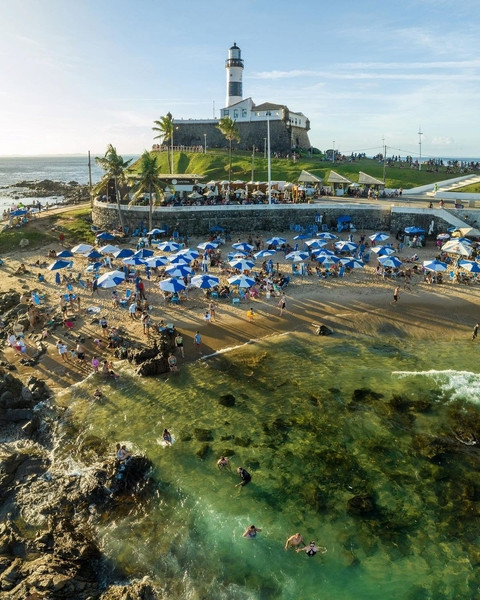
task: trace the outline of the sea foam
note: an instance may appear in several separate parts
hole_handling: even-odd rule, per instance
[[[476,373],[468,371],[446,370],[427,370],[423,371],[395,371],[391,374],[400,378],[413,377],[419,377],[430,378],[439,386],[441,390],[449,395],[451,400],[465,400],[476,404],[480,404],[480,373]]]

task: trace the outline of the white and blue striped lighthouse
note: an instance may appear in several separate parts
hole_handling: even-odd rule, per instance
[[[226,108],[241,101],[243,96],[242,85],[242,78],[244,65],[241,56],[241,51],[234,41],[234,45],[229,50],[228,58],[226,62]]]

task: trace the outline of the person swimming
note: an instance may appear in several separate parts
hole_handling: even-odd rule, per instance
[[[290,547],[297,547],[301,545],[306,546],[306,544],[301,534],[299,533],[295,533],[295,534],[289,537],[286,542],[284,548],[286,550]]]
[[[222,456],[218,459],[217,464],[218,469],[221,469],[226,468],[230,469],[230,462],[228,458],[224,456]]]
[[[166,444],[171,445],[172,445],[172,437],[169,431],[165,428],[163,434],[163,439]]]
[[[325,554],[328,550],[324,547],[317,547],[314,541],[311,541],[309,545],[302,548],[297,548],[296,552],[305,552],[308,556],[312,557],[316,555],[318,553]]]
[[[251,481],[252,477],[243,467],[239,467],[237,468],[237,472],[241,478],[241,482],[235,485],[237,486],[234,487],[239,487],[239,486],[243,487],[246,485]]]
[[[262,529],[257,528],[252,523],[246,530],[243,535],[243,537],[248,538],[255,538],[257,534],[257,533],[262,531]]]

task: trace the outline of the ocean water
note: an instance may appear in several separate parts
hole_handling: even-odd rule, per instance
[[[86,469],[100,458],[94,452],[78,454],[78,441],[101,445],[113,458],[117,441],[152,460],[156,494],[145,504],[127,503],[122,517],[97,524],[98,537],[106,555],[132,577],[151,575],[165,598],[227,600],[362,599],[455,599],[479,597],[478,553],[480,488],[478,482],[480,413],[478,360],[471,341],[427,343],[394,339],[318,337],[304,332],[268,338],[181,367],[179,373],[153,379],[140,379],[124,364],[119,381],[106,382],[96,375],[63,393],[57,401],[69,409],[59,430],[63,440],[57,451],[71,458],[77,469]],[[328,548],[326,555],[311,557],[282,549],[287,538],[295,532]],[[358,495],[370,496],[371,513],[361,517],[348,510],[349,500]],[[244,466],[254,477],[246,488],[237,488],[236,466]],[[231,457],[232,471],[218,471],[216,461],[221,454]],[[176,436],[172,447],[163,447],[160,442],[165,426]],[[252,522],[263,531],[254,540],[241,537]],[[234,394],[235,406],[226,408],[218,402],[223,394]],[[106,397],[95,402],[91,393],[99,386]]]
[[[75,181],[80,184],[89,184],[88,155],[74,156],[44,156],[22,157],[0,157],[0,210],[16,204],[15,197],[22,197],[22,193],[12,186],[23,181],[40,181],[46,179],[67,183],[71,181]],[[94,184],[101,179],[103,172],[95,162],[95,155],[91,155],[92,180]],[[137,156],[126,155],[122,157],[126,160],[132,158],[136,160]],[[24,203],[28,204],[35,199],[27,198]],[[41,198],[42,204],[49,200]],[[49,204],[53,203],[50,199]]]

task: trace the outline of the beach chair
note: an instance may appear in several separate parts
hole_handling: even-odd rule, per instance
[[[172,296],[170,300],[170,303],[173,304],[180,304],[180,300],[178,296]]]
[[[119,304],[123,307],[126,307],[129,301],[132,294],[132,290],[131,289],[127,289],[125,292],[124,296],[121,300],[120,298]]]
[[[345,266],[341,266],[338,272],[338,277],[344,277],[345,273]]]
[[[216,291],[212,291],[210,294],[210,298],[213,299],[219,299],[219,293]]]
[[[450,272],[449,270],[449,280],[451,283],[455,282],[455,273],[452,269]]]
[[[240,304],[240,298],[238,297],[233,297],[232,300],[232,306],[234,306],[238,304],[239,306]]]

